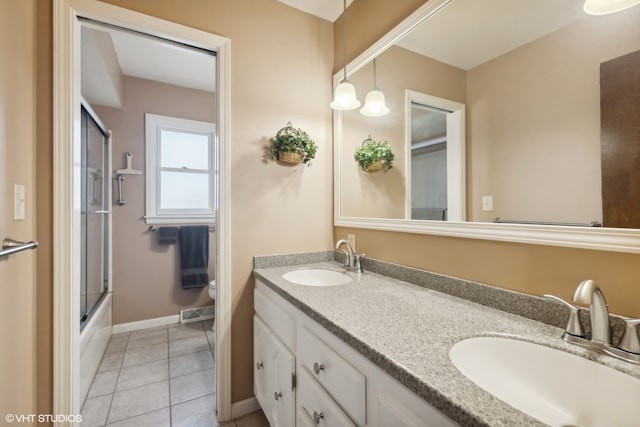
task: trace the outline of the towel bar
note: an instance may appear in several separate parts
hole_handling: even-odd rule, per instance
[[[498,217],[493,220],[494,223],[515,224],[541,225],[571,226],[588,227],[602,227],[602,224],[598,221],[593,221],[589,223],[582,223],[554,222],[532,221],[508,220],[502,219]]]
[[[37,248],[39,244],[37,241],[23,242],[17,241],[13,239],[9,238],[4,238],[2,245],[2,249],[0,252],[0,257],[5,256],[25,250],[29,249],[33,249]]]
[[[153,232],[157,231],[158,229],[158,227],[153,225],[148,227],[148,231]],[[209,226],[209,232],[215,232],[215,227],[211,226],[210,228]],[[176,228],[180,228],[179,226]]]

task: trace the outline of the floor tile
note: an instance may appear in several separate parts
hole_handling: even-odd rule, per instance
[[[178,404],[171,406],[172,427],[215,427],[219,426],[216,414],[215,399],[215,394],[210,394],[205,396]]]
[[[119,351],[113,353],[105,354],[99,367],[98,370],[99,373],[113,370],[117,370],[121,367],[123,359],[125,352],[123,351]]]
[[[200,336],[177,340],[169,342],[169,357],[174,357],[180,355],[192,353],[211,349],[210,348],[206,336],[203,332]]]
[[[209,369],[170,379],[170,385],[171,403],[172,405],[196,398],[204,396],[215,392],[215,369]]]
[[[169,407],[154,411],[106,425],[109,427],[171,427],[171,412]]]
[[[205,350],[200,352],[177,356],[169,359],[169,370],[171,378],[180,376],[207,369],[214,368],[214,361],[213,356],[210,350]]]
[[[168,359],[163,359],[157,361],[140,364],[122,368],[117,382],[116,391],[121,391],[127,389],[168,379],[169,378]]]
[[[262,411],[258,411],[235,420],[237,427],[269,427],[268,421],[266,417]]]
[[[130,336],[128,342],[127,346],[127,350],[130,349],[168,342],[168,336],[166,327],[159,329],[153,329],[147,332],[143,332],[137,331]]]
[[[125,351],[129,337],[128,332],[127,335],[117,336],[112,336],[106,349],[105,354],[114,352]]]
[[[91,398],[104,395],[113,393],[114,392],[119,373],[119,370],[112,370],[104,372],[97,373],[90,388],[88,393],[87,398]]]
[[[82,418],[82,427],[94,427],[103,426],[106,422],[113,395],[106,395],[103,396],[87,399],[84,404],[81,412]]]
[[[167,347],[167,343],[160,343],[142,347],[138,347],[126,350],[123,362],[121,367],[126,367],[149,362],[168,358]]]
[[[169,336],[169,340],[172,341],[176,340],[203,336],[205,331],[200,321],[191,323],[172,325],[168,327]]]
[[[108,418],[108,423],[119,421],[169,406],[169,385],[167,380],[145,385],[121,391],[114,394],[113,400]]]

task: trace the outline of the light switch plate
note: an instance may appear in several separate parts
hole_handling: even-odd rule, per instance
[[[14,221],[20,221],[25,220],[25,189],[24,185],[14,184]]]
[[[493,201],[492,196],[483,196],[482,199],[482,210],[485,211],[493,211]]]

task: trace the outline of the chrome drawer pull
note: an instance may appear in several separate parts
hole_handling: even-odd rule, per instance
[[[322,372],[325,368],[324,364],[319,364],[316,362],[313,367],[315,374],[318,375],[319,375],[321,370]]]
[[[282,397],[282,393],[280,392],[274,392],[274,397],[276,401],[279,400],[280,397]]]
[[[314,411],[313,416],[313,420],[317,426],[320,422],[320,420],[324,418],[324,414],[322,412],[318,413],[319,412]]]
[[[263,366],[263,362],[257,362],[256,365],[257,370],[261,370],[259,369],[263,368],[264,364]]]

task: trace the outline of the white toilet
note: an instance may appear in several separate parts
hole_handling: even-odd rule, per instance
[[[208,286],[208,293],[211,299],[215,302],[216,296],[216,280],[211,280]],[[212,330],[215,331],[216,326],[215,325],[215,316],[214,318]]]

